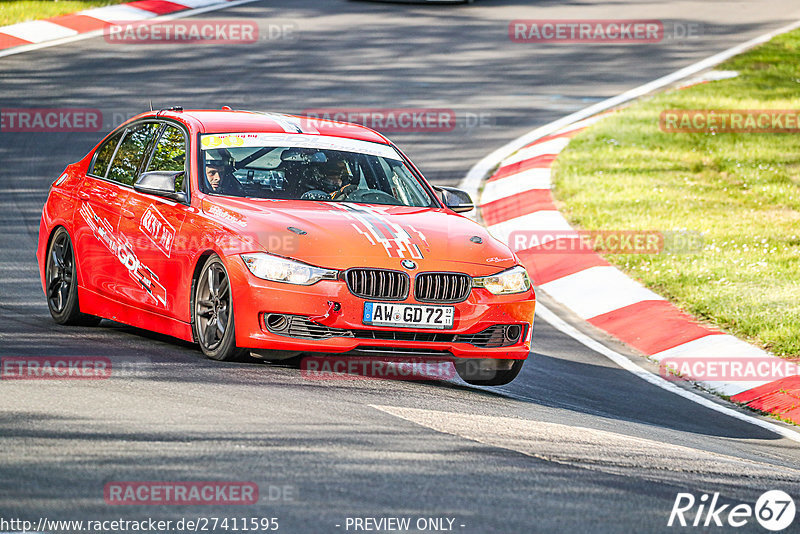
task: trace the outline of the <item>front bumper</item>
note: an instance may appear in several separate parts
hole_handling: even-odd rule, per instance
[[[324,280],[308,287],[267,281],[253,276],[237,256],[230,256],[226,261],[233,291],[233,301],[237,346],[255,349],[339,353],[354,351],[374,352],[383,349],[386,353],[448,355],[465,358],[526,359],[530,352],[535,304],[535,294],[532,288],[526,293],[496,296],[481,288],[474,288],[466,301],[454,304],[455,314],[453,328],[447,330],[376,327],[362,324],[364,300],[352,294],[343,280]],[[264,315],[273,313],[308,317],[314,322],[329,328],[349,331],[422,332],[454,335],[455,341],[445,341],[386,339],[371,339],[347,336],[322,339],[305,339],[275,334],[265,326]],[[495,325],[517,324],[523,327],[523,333],[518,342],[508,346],[486,348],[457,340],[464,335],[475,334]],[[420,304],[412,296],[402,303]],[[339,303],[339,311],[333,311],[333,303]],[[375,337],[390,337],[387,333]]]

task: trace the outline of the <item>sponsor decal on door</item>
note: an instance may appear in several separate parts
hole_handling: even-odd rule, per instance
[[[166,288],[158,282],[159,277],[150,269],[139,261],[129,240],[123,235],[118,236],[114,234],[111,224],[105,219],[98,216],[88,204],[82,203],[80,213],[97,238],[124,266],[133,280],[137,282],[159,306],[166,307]]]
[[[171,253],[171,249],[175,235],[175,229],[159,211],[151,204],[147,209],[141,218],[139,227],[143,234],[150,238],[154,245],[169,258]]]

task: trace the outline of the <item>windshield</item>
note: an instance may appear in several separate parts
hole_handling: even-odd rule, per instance
[[[434,201],[394,148],[388,145],[348,139],[304,135],[247,133],[202,135],[201,140],[203,163],[199,186],[202,192],[230,196],[257,198],[345,202],[422,207],[436,206]]]

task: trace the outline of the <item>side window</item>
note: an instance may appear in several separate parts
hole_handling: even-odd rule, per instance
[[[136,173],[141,163],[149,143],[158,126],[156,123],[147,123],[134,126],[128,129],[119,146],[106,178],[127,185],[133,185],[136,177]]]
[[[171,125],[167,125],[156,145],[152,158],[146,170],[149,171],[184,171],[186,159],[186,145],[183,131],[177,127]],[[176,179],[175,188],[176,192],[184,190],[184,175]]]
[[[121,130],[108,139],[102,146],[98,148],[97,153],[89,173],[94,176],[105,177],[110,162],[115,150],[124,131],[125,130]]]

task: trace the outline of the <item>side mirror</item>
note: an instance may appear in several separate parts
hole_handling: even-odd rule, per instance
[[[435,186],[441,193],[442,200],[445,205],[452,210],[458,213],[468,212],[474,209],[474,204],[470,196],[467,192],[456,188],[444,186]]]
[[[186,203],[187,199],[185,191],[175,191],[176,181],[185,174],[183,171],[178,172],[174,171],[154,171],[142,173],[133,187],[135,191],[142,193],[154,195]]]

